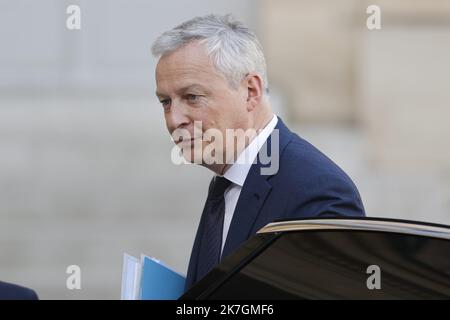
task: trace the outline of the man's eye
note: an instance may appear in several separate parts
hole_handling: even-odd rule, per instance
[[[189,100],[191,102],[197,102],[195,101],[199,100],[200,96],[198,95],[192,94],[188,94],[187,96],[187,100]]]
[[[160,104],[161,103],[163,107],[165,107],[169,105],[170,101],[169,99],[162,99],[164,100],[160,100]]]

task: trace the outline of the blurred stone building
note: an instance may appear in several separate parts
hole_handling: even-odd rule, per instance
[[[265,1],[262,10],[260,27],[266,50],[272,80],[282,91],[292,120],[300,124],[299,131],[305,125],[346,126],[354,129],[359,141],[359,149],[352,149],[345,153],[345,161],[356,162],[352,158],[363,154],[362,168],[355,176],[359,181],[369,214],[377,216],[395,216],[412,219],[450,222],[450,150],[448,141],[450,134],[450,2],[441,0],[424,2],[408,0],[394,1],[294,1]],[[381,8],[381,30],[369,30],[366,26],[366,8],[373,3]],[[332,133],[326,143],[336,143]]]

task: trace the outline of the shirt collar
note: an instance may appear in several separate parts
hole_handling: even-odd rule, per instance
[[[223,176],[230,181],[238,186],[243,187],[244,183],[252,165],[257,156],[259,151],[266,141],[276,126],[278,119],[276,115],[274,115],[270,122],[263,128],[260,132],[252,141],[239,155],[235,163],[232,164],[228,169]]]

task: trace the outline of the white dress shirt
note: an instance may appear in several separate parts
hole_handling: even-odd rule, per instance
[[[224,193],[225,203],[225,212],[223,230],[221,253],[223,250],[229,229],[238,200],[243,186],[247,176],[253,163],[256,158],[259,151],[266,141],[274,129],[278,121],[278,119],[275,114],[271,120],[239,155],[235,163],[232,164],[228,169],[223,176],[233,183],[229,186]]]

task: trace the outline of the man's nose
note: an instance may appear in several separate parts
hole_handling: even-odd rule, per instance
[[[191,121],[187,108],[181,103],[173,100],[170,112],[167,114],[167,118],[166,119],[168,123],[168,126],[171,132],[178,128],[185,128]]]

